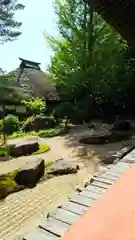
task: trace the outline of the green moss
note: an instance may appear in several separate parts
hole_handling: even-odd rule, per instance
[[[3,175],[0,176],[0,198],[4,198],[5,197],[9,194],[20,190],[22,187],[23,186],[18,186],[14,179],[17,173],[17,171],[13,171],[13,172]]]
[[[45,168],[46,168],[52,165],[54,163],[51,161],[45,161]]]
[[[68,133],[68,129],[66,129],[62,126],[60,127],[58,127],[50,129],[41,130],[37,132],[34,131],[26,133],[22,132],[23,131],[12,133],[14,134],[10,135],[9,139],[12,139],[20,137],[34,136],[38,136],[44,138],[48,137],[52,137],[64,135]]]
[[[44,153],[50,150],[50,147],[49,146],[44,144],[40,144],[39,147],[39,149],[37,151],[32,154],[32,155],[36,155],[39,154]]]
[[[13,171],[7,174],[0,175],[0,199],[2,199],[9,195],[9,194],[25,189],[25,186],[21,186],[16,183],[15,178],[18,171],[16,170],[14,171]],[[46,168],[52,165],[52,162],[50,161],[46,161],[45,164],[45,168]],[[48,177],[46,173],[43,178],[44,181],[48,179]]]
[[[4,147],[6,148],[2,147],[0,147],[0,157],[8,156],[8,151],[9,153],[8,148]]]

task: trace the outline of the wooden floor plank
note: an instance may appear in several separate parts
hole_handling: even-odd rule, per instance
[[[77,203],[84,206],[89,207],[91,206],[94,201],[94,200],[84,196],[82,196],[79,194],[77,194],[77,195],[71,198],[70,201],[76,203]]]
[[[90,184],[93,186],[99,187],[105,189],[107,189],[111,186],[110,185],[102,182],[96,181],[94,181]]]
[[[107,190],[99,187],[94,186],[90,184],[91,185],[88,185],[85,189],[88,191],[95,193],[101,194],[105,192]]]
[[[127,169],[132,165],[121,161],[117,163],[109,169],[114,170],[114,169],[117,170],[115,169],[119,170],[123,170],[123,171]]]
[[[122,162],[131,164],[135,162],[135,151],[125,157],[121,160]]]
[[[119,169],[121,168],[117,169],[109,169],[112,170],[107,172],[107,173],[116,174],[120,176],[126,172],[124,171],[127,171],[129,167],[125,168],[127,169]]]
[[[79,193],[80,194],[78,195],[85,196],[94,200],[98,199],[98,198],[102,195],[98,193],[94,193],[86,190],[83,190],[83,191]]]
[[[112,175],[108,173],[109,174],[103,174],[99,176],[103,179],[107,179],[114,182],[115,181],[120,177],[116,176],[112,176]]]
[[[116,170],[110,170],[105,173],[106,176],[110,175],[116,177],[120,177],[123,173],[115,171]]]
[[[118,172],[112,171],[107,171],[107,172],[100,174],[94,175],[94,177],[101,177],[99,176],[106,178],[110,178],[116,180],[123,174]]]
[[[55,240],[59,238],[54,235],[42,229],[36,228],[37,229],[31,232],[26,234],[22,239],[25,240]]]
[[[46,220],[44,221],[46,222],[42,222],[39,226],[39,228],[44,229],[49,232],[57,236],[58,237],[64,236],[63,235],[65,231],[67,231],[70,226],[70,225],[60,221],[50,217]]]
[[[134,150],[135,146],[135,145],[131,143],[131,144],[128,145],[119,150],[120,151],[116,153],[117,157],[120,159],[124,158],[126,154],[127,155],[131,155],[129,154]]]
[[[69,230],[66,234],[65,232],[64,240],[106,240],[130,240],[135,238],[135,210],[134,212],[135,206],[135,191],[134,187],[135,177],[135,164],[133,164],[131,168],[130,168],[120,177],[119,181],[116,181],[114,185],[97,201],[87,211]]]
[[[82,215],[88,208],[89,207],[83,206],[82,205],[72,202],[68,201],[70,202],[68,202],[64,204],[63,204],[61,208],[64,209],[65,209],[71,212],[78,214],[78,215]]]
[[[99,177],[94,177],[90,180],[93,181],[93,180],[96,181],[106,183],[106,184],[111,185],[115,182],[115,180],[111,180],[111,179],[104,178],[101,176]]]
[[[79,215],[71,212],[67,210],[61,208],[57,208],[57,210],[49,216],[51,216],[51,217],[66,223],[71,225],[72,224],[79,218]]]
[[[123,158],[122,157],[121,162],[126,163],[127,163],[131,164],[135,162],[135,149],[132,151]]]

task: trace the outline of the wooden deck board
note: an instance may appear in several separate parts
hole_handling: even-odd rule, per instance
[[[75,213],[79,215],[82,215],[88,208],[88,207],[72,202],[68,201],[70,202],[68,202],[64,204],[63,204],[61,208],[64,209],[65,209],[71,212]]]
[[[79,193],[80,194],[78,195],[85,196],[94,200],[98,199],[98,198],[102,195],[98,193],[94,193],[86,190],[83,190],[83,191]]]
[[[59,238],[54,235],[42,229],[37,228],[37,229],[31,232],[26,234],[23,238],[23,240],[55,240]]]
[[[102,239],[111,240],[133,240],[135,237],[135,221],[134,223],[135,215],[135,190],[133,186],[135,179],[135,164],[130,168],[120,178],[106,193],[91,206],[83,216],[81,216],[79,220],[71,227],[67,233],[65,233],[64,240],[75,240],[73,239],[82,240],[104,240]]]
[[[94,177],[90,180],[92,181],[96,181],[101,182],[106,184],[111,185],[115,182],[115,180],[111,180],[111,179],[104,178],[101,176],[97,177]]]
[[[106,189],[94,186],[90,184],[91,185],[88,185],[85,189],[88,191],[101,194],[105,192],[106,190]]]
[[[102,179],[106,179],[114,182],[118,179],[120,175],[119,176],[115,176],[111,175],[111,173],[106,174],[108,173],[104,174],[103,174],[97,177],[101,177]]]
[[[64,236],[63,235],[66,230],[67,231],[70,226],[70,225],[63,222],[50,217],[47,220],[39,225],[39,228],[43,229],[57,236],[58,237]]]
[[[121,162],[126,163],[127,163],[131,164],[135,162],[135,149],[128,154],[122,159],[121,158]]]
[[[55,212],[50,215],[51,217],[61,221],[63,222],[71,225],[72,224],[79,218],[79,215],[71,212],[67,210],[61,208],[57,208]]]
[[[108,188],[127,170],[131,167],[133,162],[133,157],[135,160],[135,150],[127,155],[130,155],[123,158],[127,158],[123,160],[123,159],[118,162],[114,165],[113,165],[109,168],[103,173],[102,173],[95,175],[89,185],[81,189],[81,192],[77,193],[71,198],[70,197],[68,202],[63,204],[59,207],[57,208],[55,212],[50,214],[48,218],[38,226],[35,231],[32,232],[27,234],[21,239],[26,240],[40,240],[44,239],[49,240],[53,240],[58,239],[58,238],[63,236],[63,235],[76,220],[88,210],[92,205],[103,193],[107,191]],[[129,158],[130,160],[132,156],[132,161],[128,160]]]
[[[125,157],[125,155],[130,155],[130,153],[134,150],[135,146],[135,145],[131,143],[131,144],[128,145],[119,150],[116,154],[117,158],[121,159]]]
[[[91,184],[92,186],[99,187],[104,189],[108,189],[110,186],[111,185],[101,182],[97,181],[93,181]]]
[[[87,197],[83,196],[79,194],[75,194],[77,195],[73,197],[69,200],[72,202],[77,203],[84,206],[89,207],[91,206],[94,201],[94,200]]]

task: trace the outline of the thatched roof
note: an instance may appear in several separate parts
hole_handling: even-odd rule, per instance
[[[19,78],[21,77],[21,82],[19,81],[17,81],[17,86],[21,88],[22,92],[28,93],[32,96],[44,98],[46,100],[51,101],[55,101],[59,100],[59,97],[55,87],[53,84],[53,81],[52,76],[49,75],[49,74],[37,69],[28,68],[24,68],[23,72]],[[20,68],[19,68],[14,71],[16,78],[17,80],[20,72]],[[25,78],[27,78],[27,84]],[[23,82],[23,78],[24,80],[24,85]],[[29,91],[30,88],[30,93]]]
[[[100,14],[111,26],[115,28],[115,30],[121,34],[129,43],[129,45],[131,45],[135,50],[135,0],[86,0],[90,3],[89,4],[93,6],[96,11],[100,13]]]

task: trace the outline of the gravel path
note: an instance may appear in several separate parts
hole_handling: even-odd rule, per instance
[[[35,188],[21,191],[22,192],[15,193],[9,196],[3,201],[0,202],[0,239],[5,240],[18,239],[17,235],[18,236],[22,234],[23,232],[31,230],[44,218],[46,213],[55,209],[55,207],[65,201],[69,195],[73,194],[77,184],[78,185],[82,185],[85,179],[91,176],[94,171],[97,170],[98,163],[98,159],[106,156],[117,150],[125,144],[125,142],[118,143],[101,146],[89,146],[89,152],[91,153],[95,152],[94,156],[91,155],[90,159],[84,158],[80,159],[72,155],[72,151],[74,147],[78,145],[78,140],[80,137],[88,134],[88,130],[80,127],[74,129],[71,133],[64,137],[49,138],[41,141],[43,141],[51,147],[51,151],[48,152],[39,156],[23,157],[0,163],[0,174],[8,172],[16,169],[24,165],[25,162],[30,161],[38,157],[43,157],[47,161],[53,161],[57,159],[62,157],[69,162],[77,164],[79,163],[81,167],[80,171],[77,174],[73,175],[62,176],[48,180],[44,182],[40,182]]]

